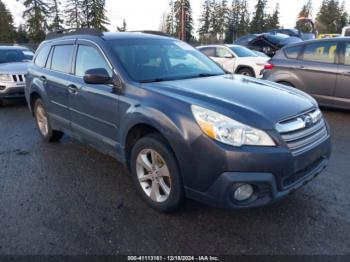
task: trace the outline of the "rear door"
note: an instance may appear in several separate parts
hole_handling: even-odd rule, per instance
[[[91,144],[108,153],[115,152],[118,145],[117,141],[119,116],[118,115],[118,96],[114,91],[112,85],[90,84],[86,84],[83,79],[86,71],[90,69],[102,68],[106,69],[111,78],[113,74],[112,66],[106,58],[100,48],[92,43],[81,40],[77,42],[77,48],[73,71],[75,75],[70,87],[69,98],[71,113],[72,128],[75,135],[86,140]]]
[[[335,102],[350,108],[350,41],[348,42],[344,42],[344,44],[342,45],[339,68],[337,79],[335,95],[336,101]]]
[[[74,40],[70,40],[68,41],[63,41],[56,45],[52,47],[48,60],[46,67],[50,70],[50,73],[42,76],[42,80],[46,83],[46,91],[49,101],[49,110],[50,116],[54,121],[59,123],[63,128],[70,129],[70,116],[68,94],[68,88],[73,78],[72,73],[72,61],[74,49]]]
[[[296,65],[296,71],[301,84],[299,88],[317,98],[320,102],[324,102],[334,95],[338,69],[337,60],[337,50],[338,46],[336,41],[319,41],[305,45],[301,58]]]

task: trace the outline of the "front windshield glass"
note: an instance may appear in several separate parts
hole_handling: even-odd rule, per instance
[[[0,63],[7,63],[24,62],[28,62],[32,60],[34,55],[34,54],[32,51],[23,49],[0,49]]]
[[[215,75],[221,75],[225,74],[221,68],[200,52],[189,45],[179,41],[173,40],[154,40],[144,39],[142,40],[126,40],[110,41],[110,46],[125,70],[134,81],[141,82],[155,82],[190,78],[203,77]]]
[[[239,57],[256,57],[259,56],[254,53],[254,52],[247,48],[240,46],[230,46],[230,49]]]

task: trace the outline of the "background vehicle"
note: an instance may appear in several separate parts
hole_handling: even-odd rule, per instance
[[[263,33],[265,34],[256,35],[256,37],[249,41],[250,42],[240,40],[239,38],[235,43],[237,44],[241,43],[240,45],[244,46],[250,49],[265,53],[267,55],[270,57],[274,56],[276,52],[277,51],[283,47],[287,45],[295,43],[302,42],[301,38],[295,37],[290,37],[284,34],[279,34]]]
[[[340,37],[342,35],[338,34],[319,34],[317,37],[317,39],[332,38]]]
[[[3,100],[7,99],[20,98],[24,97],[25,75],[27,72],[27,68],[29,63],[32,59],[34,55],[33,51],[27,48],[18,46],[0,46],[0,106],[3,102]]]
[[[342,31],[342,34],[340,34],[344,37],[350,37],[350,26],[346,26],[348,27],[344,27]]]
[[[316,40],[290,46],[279,51],[269,62],[268,70],[264,71],[264,79],[292,86],[308,93],[315,97],[321,105],[337,107],[350,109],[350,90],[349,86],[350,80],[350,39],[346,38],[334,38],[330,39]]]
[[[271,30],[266,33],[277,34],[283,34],[287,35],[291,37],[297,37],[301,39],[302,39],[302,34],[299,30],[295,29],[273,29],[275,30]]]
[[[248,34],[250,35],[246,35],[239,38],[237,40],[233,42],[233,44],[245,46],[249,44],[248,43],[256,38],[259,34]]]
[[[227,71],[236,74],[240,74],[253,77],[262,77],[262,72],[266,63],[270,59],[268,58],[259,56],[255,53],[249,49],[242,46],[236,45],[211,45],[207,46],[201,46],[196,48],[216,62],[221,66]]]
[[[173,38],[136,33],[104,33],[84,30],[76,32],[52,35],[40,46],[28,71],[26,98],[35,118],[38,129],[44,140],[51,142],[58,141],[64,132],[118,159],[130,169],[137,190],[147,203],[157,210],[170,211],[178,208],[185,196],[220,207],[241,208],[264,206],[285,197],[313,179],[326,167],[330,154],[330,131],[315,100],[305,93],[272,83],[243,76],[228,75],[210,59],[189,45]]]

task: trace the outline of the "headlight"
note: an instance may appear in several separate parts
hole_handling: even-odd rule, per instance
[[[7,74],[0,74],[0,81],[7,82],[11,82],[12,80],[11,76]]]
[[[241,147],[242,145],[263,146],[274,146],[276,145],[269,135],[263,131],[249,126],[232,119],[223,115],[207,109],[198,106],[192,105],[192,111],[195,118],[198,124],[204,133],[210,137],[220,142],[237,147]]]

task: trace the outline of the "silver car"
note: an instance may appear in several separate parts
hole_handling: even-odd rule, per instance
[[[32,59],[34,55],[32,50],[24,47],[16,46],[0,46],[0,106],[6,98],[7,99],[20,98],[24,97],[25,77],[29,63]]]
[[[263,79],[268,80],[297,88],[312,95],[321,105],[331,107],[350,109],[350,38],[333,38],[327,39],[308,41],[302,43],[289,46],[280,50],[265,66]]]

